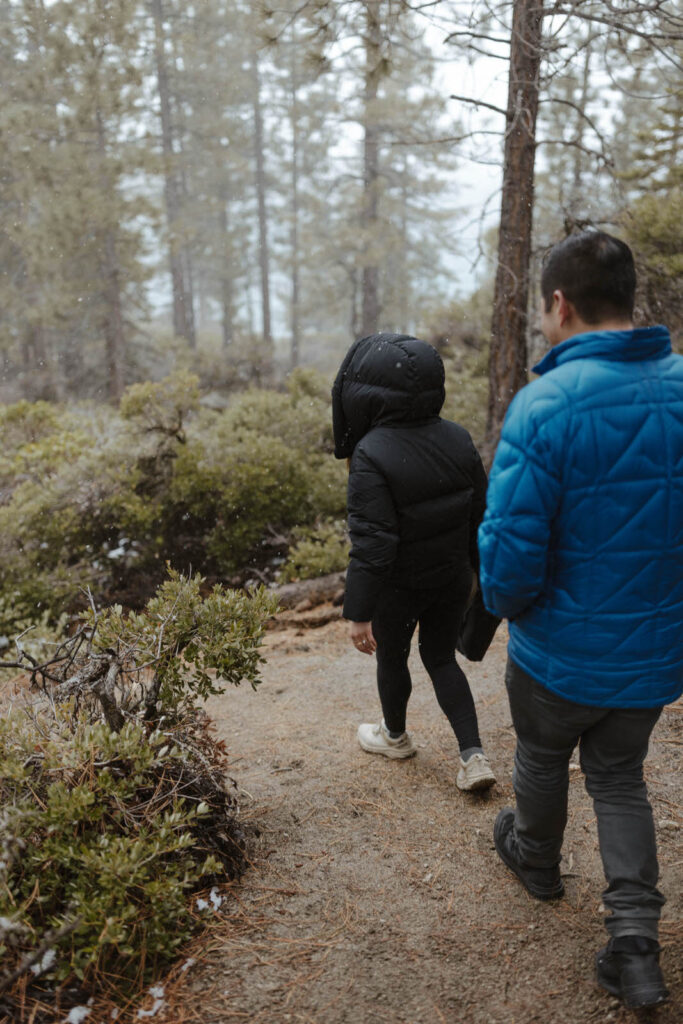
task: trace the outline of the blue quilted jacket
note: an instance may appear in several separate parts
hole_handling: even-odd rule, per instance
[[[510,621],[509,655],[514,662],[551,691],[577,703],[607,707],[655,707],[674,701],[683,691],[683,357],[672,354],[668,330],[659,326],[631,331],[595,332],[575,336],[553,348],[534,370],[542,376],[518,393],[508,410],[490,478],[485,516],[479,531],[481,586],[487,608]]]

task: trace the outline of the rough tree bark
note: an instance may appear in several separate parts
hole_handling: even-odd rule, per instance
[[[527,345],[529,274],[534,188],[534,168],[544,5],[542,0],[514,0],[504,154],[503,183],[497,269],[495,282],[489,369],[489,396],[485,456],[491,461],[507,409],[516,392],[527,383]]]
[[[375,110],[382,70],[381,43],[380,0],[369,0],[366,6],[364,109],[363,193],[362,230],[365,240],[363,258],[361,332],[364,336],[377,331],[380,314],[379,285],[379,268],[377,258],[373,253],[379,205],[379,127]]]

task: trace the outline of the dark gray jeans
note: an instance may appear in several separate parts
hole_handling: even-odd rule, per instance
[[[515,828],[522,857],[532,867],[548,867],[558,863],[566,823],[570,757],[577,743],[588,793],[594,801],[600,849],[607,885],[602,901],[611,914],[604,923],[613,936],[636,934],[657,939],[660,911],[665,899],[657,889],[658,867],[653,819],[643,775],[643,763],[647,754],[650,735],[662,709],[601,708],[577,704],[553,694],[508,659],[506,681],[512,717],[517,736],[513,781],[517,802]]]

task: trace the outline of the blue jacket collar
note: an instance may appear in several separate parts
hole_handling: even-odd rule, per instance
[[[595,331],[576,335],[553,347],[533,369],[535,373],[541,375],[568,361],[581,358],[599,358],[617,361],[640,361],[662,358],[671,352],[671,343],[668,329],[661,325],[651,327],[620,331]]]

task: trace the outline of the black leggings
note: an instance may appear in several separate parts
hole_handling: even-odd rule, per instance
[[[443,588],[428,590],[410,590],[388,587],[383,590],[371,625],[377,644],[377,682],[385,724],[389,731],[400,734],[405,730],[407,705],[412,689],[411,677],[407,665],[412,636],[419,622],[419,654],[432,681],[439,704],[453,728],[461,750],[481,746],[474,702],[466,676],[455,660],[456,639],[470,590],[471,576],[467,576]]]

